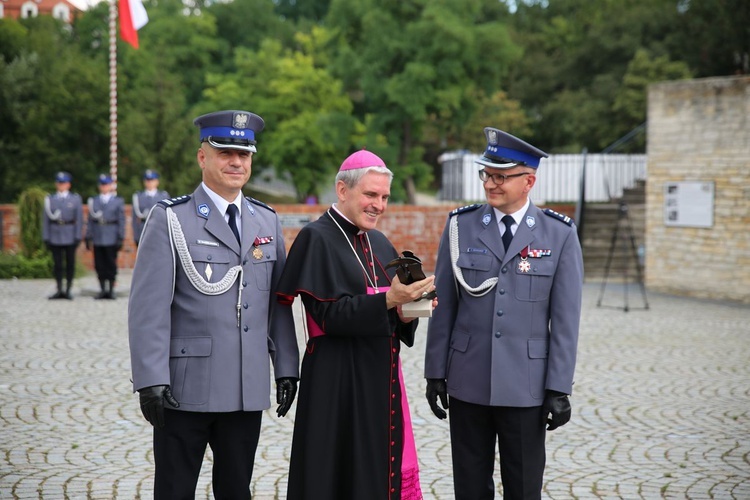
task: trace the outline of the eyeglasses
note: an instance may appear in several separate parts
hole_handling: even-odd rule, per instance
[[[503,185],[508,179],[522,176],[530,174],[529,172],[525,172],[514,174],[490,174],[484,169],[478,171],[479,179],[485,184],[489,179],[492,179],[493,183],[498,186]]]

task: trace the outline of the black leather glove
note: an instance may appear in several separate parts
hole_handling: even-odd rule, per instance
[[[290,408],[295,398],[297,391],[297,378],[285,377],[276,380],[277,390],[276,400],[278,405],[277,410],[277,417],[284,417]]]
[[[566,424],[571,419],[571,406],[569,400],[568,395],[557,391],[547,390],[545,396],[543,404],[543,417],[544,421],[547,425],[547,430],[553,430]]]
[[[118,238],[116,244],[117,251],[120,251],[122,248],[123,244],[123,240]]]
[[[92,244],[92,243],[90,239],[86,239],[85,242],[85,246],[86,250],[91,250]]]
[[[175,408],[179,408],[179,402],[173,397],[169,385],[157,385],[140,389],[139,392],[140,405],[144,418],[148,421],[155,427],[160,429],[164,427],[164,405],[165,401],[171,406]]]
[[[449,409],[447,389],[446,383],[444,379],[427,379],[426,397],[433,413],[438,419],[445,419],[448,415],[443,409]],[[439,397],[442,408],[439,407],[437,401]]]

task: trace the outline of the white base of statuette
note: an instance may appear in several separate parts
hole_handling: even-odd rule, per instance
[[[427,299],[425,300],[420,300],[416,302],[410,302],[402,305],[402,312],[403,316],[409,318],[428,317],[432,316],[432,299]]]

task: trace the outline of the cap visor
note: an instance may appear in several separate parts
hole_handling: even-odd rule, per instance
[[[228,144],[217,142],[211,138],[205,140],[213,147],[219,149],[232,149],[246,151],[254,153],[257,152],[256,147],[250,144],[244,145],[233,143]]]
[[[500,163],[494,162],[484,157],[475,160],[475,163],[487,167],[501,169],[506,169],[513,168],[519,164],[515,162],[507,163]]]

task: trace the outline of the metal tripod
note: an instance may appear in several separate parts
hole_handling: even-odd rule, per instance
[[[618,239],[622,240],[625,257],[623,265],[623,290],[624,304],[622,308],[624,312],[628,312],[630,309],[628,293],[629,277],[629,263],[632,257],[635,263],[635,267],[637,282],[640,288],[644,305],[643,309],[649,310],[643,278],[643,272],[641,263],[639,259],[634,236],[627,203],[621,200],[618,209],[618,219],[612,233],[610,248],[605,267],[605,271],[599,297],[597,303],[597,307],[601,307],[604,294],[607,283],[616,246]],[[625,232],[620,239],[620,229]]]

